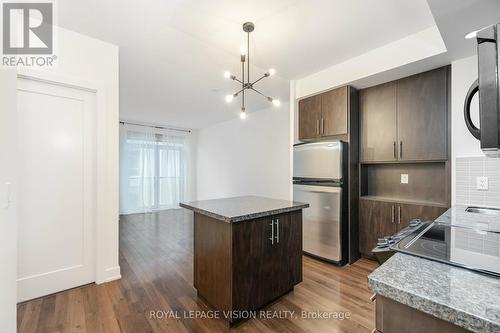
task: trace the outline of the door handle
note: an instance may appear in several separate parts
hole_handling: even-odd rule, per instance
[[[396,206],[392,205],[391,210],[391,221],[394,225],[395,221],[395,207]]]
[[[276,240],[278,244],[280,241],[280,236],[279,223],[279,219],[276,219],[275,224],[276,222]]]
[[[274,245],[274,238],[275,240],[274,231],[274,219],[273,219],[270,225],[272,228],[271,233],[271,237],[269,239],[271,240],[271,244]]]
[[[6,199],[4,207],[6,210],[10,208],[12,202],[11,193],[11,188],[12,184],[9,182],[5,182],[6,194]]]
[[[403,142],[401,139],[400,144],[400,159],[404,158],[403,157]]]
[[[321,118],[321,134],[324,135],[324,118]]]
[[[317,119],[316,126],[316,132],[319,136],[320,132],[320,123],[319,119]]]
[[[397,159],[397,146],[396,141],[393,141],[393,155],[394,159]]]
[[[398,224],[402,223],[401,222],[401,206],[398,206]]]

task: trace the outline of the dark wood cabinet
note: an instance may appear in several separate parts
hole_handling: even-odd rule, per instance
[[[238,310],[243,311],[256,310],[269,303],[291,290],[294,286],[302,281],[302,210],[232,223],[222,221],[194,212],[194,285],[199,295],[216,309],[222,311],[231,311]],[[239,320],[236,318],[226,318],[232,323]]]
[[[391,82],[360,91],[359,96],[361,139],[361,161],[392,161],[397,160],[397,153],[396,149],[397,139],[397,125],[396,121],[397,117],[397,101],[396,97],[397,91],[395,82]]]
[[[376,332],[383,333],[398,333],[402,332],[411,333],[418,333],[422,332],[431,333],[466,333],[470,331],[455,325],[406,305],[380,295],[376,295]]]
[[[315,138],[320,136],[320,130],[321,108],[322,105],[321,100],[321,95],[316,95],[299,101],[299,139],[308,139]]]
[[[337,135],[346,135],[348,131],[349,87],[345,86],[317,95],[306,98],[299,101],[299,140],[309,140],[321,137],[329,137]]]
[[[321,136],[330,136],[343,134],[347,133],[347,120],[348,100],[347,95],[348,91],[348,87],[337,88],[321,95],[322,105],[321,132]]]
[[[359,205],[359,245],[360,253],[366,256],[371,256],[372,249],[376,246],[378,238],[388,235],[394,234],[396,229],[394,216],[395,212],[395,207],[393,203],[371,200],[367,200],[361,199]]]
[[[447,160],[447,134],[448,130],[447,119],[447,103],[448,99],[447,90],[448,66],[412,76],[398,81],[398,93],[397,98],[398,120],[399,160]]]
[[[234,310],[243,310],[256,309],[272,301],[292,289],[295,284],[302,282],[302,218],[301,211],[247,221],[235,224],[233,228],[233,247],[232,254],[233,280],[232,301]]]
[[[421,204],[406,203],[394,201],[386,201],[375,199],[369,199],[361,197],[359,205],[359,245],[360,251],[364,256],[371,257],[371,251],[376,245],[378,238],[393,235],[407,226],[412,219],[419,218],[424,221],[429,220],[434,220],[446,211],[447,207],[425,205]]]
[[[441,215],[448,209],[447,207],[433,206],[417,204],[400,203],[398,206],[400,217],[399,215],[398,222],[398,231],[408,226],[409,222],[414,219],[419,218],[423,221],[431,220],[435,219]]]
[[[360,133],[361,147],[361,162],[420,161],[427,161],[446,160],[448,156],[448,105],[449,67],[444,67],[359,91],[360,101],[361,129]]]

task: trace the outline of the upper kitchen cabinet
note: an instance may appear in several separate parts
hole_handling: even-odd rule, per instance
[[[448,159],[448,87],[449,67],[443,67],[434,70],[422,73],[360,91],[360,122],[361,162],[430,161],[443,161]]]
[[[299,140],[309,140],[324,137],[329,137],[337,135],[343,135],[348,133],[348,120],[349,98],[349,87],[345,86],[317,95],[309,97],[299,101]]]
[[[399,152],[399,159],[404,160],[447,160],[447,139],[448,125],[447,121],[448,99],[447,89],[448,83],[448,66],[412,76],[398,81],[398,92],[397,96]]]
[[[348,93],[348,86],[332,90],[321,95],[322,111],[321,136],[330,136],[343,134],[347,133],[347,121],[348,99],[347,95]]]
[[[319,137],[320,135],[321,107],[322,107],[321,99],[321,95],[317,95],[299,101],[299,139],[307,139]]]
[[[360,91],[359,96],[361,138],[361,161],[393,161],[397,159],[396,143],[397,139],[397,96],[396,82],[390,82],[384,84]]]

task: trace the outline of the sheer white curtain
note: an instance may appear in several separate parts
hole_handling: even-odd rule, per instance
[[[186,134],[181,132],[164,130],[151,127],[121,124],[120,131],[120,214],[140,213],[173,208],[177,208],[179,202],[183,200],[187,187],[188,151]]]

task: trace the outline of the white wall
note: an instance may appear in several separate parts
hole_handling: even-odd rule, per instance
[[[99,205],[98,209],[102,209],[104,217],[102,221],[98,221],[96,281],[100,283],[120,278],[120,272],[118,256],[118,217],[118,185],[119,163],[118,159],[119,145],[119,68],[118,47],[114,45],[77,33],[55,26],[55,53],[58,57],[57,64],[54,68],[38,71],[21,69],[20,73],[42,77],[47,75],[56,80],[60,77],[66,81],[82,83],[87,83],[91,86],[97,86],[104,92],[105,130],[106,136],[98,143],[105,150],[103,163],[99,165],[100,170],[104,184],[100,184],[105,189],[99,193]]]
[[[291,148],[290,131],[290,112],[288,103],[284,103],[278,108],[271,108],[249,113],[247,119],[243,120],[237,118],[202,129],[198,131],[197,150],[197,196],[199,200],[246,195],[255,195],[288,200],[291,196],[290,152]]]
[[[16,74],[15,70],[6,70],[0,69],[0,150],[2,155],[0,165],[0,261],[2,265],[0,276],[0,332],[15,332],[17,323],[16,320],[16,306],[17,296],[16,289],[17,267],[16,263],[17,253],[17,241],[16,204],[15,196],[16,180],[16,147],[13,143],[16,133],[17,100],[16,97]],[[12,203],[7,207],[7,201],[8,191],[6,183],[11,183],[10,196]]]

